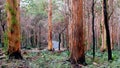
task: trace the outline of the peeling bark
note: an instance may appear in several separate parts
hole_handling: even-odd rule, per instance
[[[19,5],[20,7],[20,1],[18,0],[6,0],[7,4],[7,21],[8,33],[7,31],[8,35],[8,49],[9,59],[22,59],[22,56],[20,50],[20,44],[21,46],[20,41],[20,10]]]
[[[84,33],[83,26],[83,1],[81,0],[71,0],[72,4],[72,11],[71,9],[72,13],[71,17],[72,15],[72,20],[70,25],[71,27],[70,32],[69,30],[70,35],[69,33],[70,37],[69,35],[69,41],[70,45],[69,43],[70,49],[70,54],[71,52],[70,59],[71,63],[76,64],[76,63],[80,64],[84,64],[82,65],[86,64],[85,61],[85,48],[84,50],[85,46],[84,42],[85,42],[84,38],[84,34],[83,31]]]

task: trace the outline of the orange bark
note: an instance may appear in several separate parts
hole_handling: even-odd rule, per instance
[[[48,8],[49,6],[48,11],[48,26],[49,24],[48,33],[48,50],[52,50],[53,49],[52,40],[52,0],[49,0],[49,3]]]
[[[20,7],[19,3],[20,4],[19,0],[6,0],[7,4],[7,20],[8,34],[8,39],[9,43],[8,41],[9,48],[8,46],[8,53],[10,57],[11,55],[14,56],[16,56],[12,54],[16,54],[14,53],[20,54],[20,10],[19,5]],[[20,58],[21,60],[21,56],[15,57],[17,59],[18,58],[19,59]]]
[[[84,35],[83,31],[84,33],[83,26],[83,3],[82,5],[83,1],[81,0],[75,0],[77,1],[72,0],[71,3],[72,1],[72,20],[70,25],[71,27],[69,34],[70,32],[70,36],[69,41],[70,39],[69,43],[70,41],[69,47],[70,45],[70,50],[71,56],[70,54],[70,59],[72,63],[77,63],[84,64],[85,62],[85,56],[84,51],[85,53],[84,48],[85,44],[84,43],[85,39],[84,41]]]

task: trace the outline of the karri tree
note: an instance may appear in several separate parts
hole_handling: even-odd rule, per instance
[[[20,32],[20,1],[18,0],[6,0],[6,4],[7,18],[7,24],[8,32],[7,30],[8,36],[8,54],[10,59],[21,59],[24,57],[21,56],[20,45],[21,45],[20,42],[20,37],[21,39]]]
[[[85,43],[84,37],[83,22],[83,0],[71,0],[71,15],[72,13],[71,18],[72,16],[71,20],[72,18],[70,25],[70,30],[69,28],[70,32],[69,30],[70,35],[69,33],[70,37],[69,35],[69,41],[70,55],[70,59],[71,63],[75,63],[76,65],[76,63],[81,64],[85,64],[85,48],[84,50],[85,46],[84,41]]]
[[[49,0],[48,11],[48,27],[49,25],[48,30],[48,50],[52,51],[51,50],[53,49],[52,40],[52,0]]]

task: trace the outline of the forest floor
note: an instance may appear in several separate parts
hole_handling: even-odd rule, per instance
[[[52,52],[45,50],[40,50],[35,49],[31,50],[22,50],[23,54],[24,60],[8,60],[8,59],[6,56],[4,59],[0,59],[0,68],[74,68],[72,67],[76,65],[71,65],[70,62],[66,61],[67,60],[68,60],[70,54],[69,51],[65,50],[67,51],[59,52],[60,51],[55,52],[57,51]],[[94,63],[92,60],[92,49],[91,51],[87,51],[86,54],[86,63],[89,65],[85,66],[82,66],[82,68],[120,68],[120,51],[116,50],[113,50],[113,61],[109,62],[107,60],[107,52],[102,53],[98,51],[96,53],[96,57]],[[77,66],[76,68],[78,68]]]

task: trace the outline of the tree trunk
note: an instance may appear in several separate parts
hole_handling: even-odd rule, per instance
[[[59,33],[59,41],[58,50],[60,50],[61,38],[61,33]]]
[[[101,49],[101,52],[103,52],[107,50],[106,43],[106,33],[104,21],[104,4],[102,0],[102,19],[101,23],[102,29],[101,38],[102,36],[102,43],[100,51]]]
[[[110,38],[109,25],[108,21],[108,17],[107,4],[108,0],[103,0],[104,12],[104,20],[106,32],[106,39],[108,40],[106,40],[108,51],[108,60],[112,60],[112,53],[111,49],[111,45],[110,41],[111,43]]]
[[[9,46],[8,49],[9,59],[23,59],[21,55],[20,46],[20,10],[19,5],[20,7],[20,1],[18,0],[6,0],[7,4],[7,19],[8,33],[8,42],[9,40],[8,45]]]
[[[0,46],[2,46],[2,35],[1,37],[2,34],[0,32]]]
[[[93,0],[92,5],[92,26],[93,38],[93,61],[95,57],[95,36],[94,23],[94,15],[95,17],[94,12],[94,0]]]
[[[113,11],[114,12],[113,2],[114,0],[109,0],[109,9],[111,12],[108,14],[111,15],[109,21],[111,25],[111,28],[110,29],[112,30],[110,31],[110,38],[111,38],[111,49],[114,49],[114,40],[116,40],[114,38],[115,37],[114,27],[116,27],[114,26],[114,21],[113,20],[115,19],[113,17],[114,17]],[[111,14],[112,14],[112,15]]]
[[[64,44],[65,44],[64,33],[62,33],[61,42],[61,47],[64,48],[65,47]]]
[[[48,32],[48,50],[52,51],[51,50],[53,49],[52,40],[52,0],[49,0],[49,3],[48,8],[49,6],[48,11],[48,23],[49,27]]]
[[[90,20],[91,22],[91,17],[89,7],[87,6],[86,10],[87,8],[87,50],[90,50],[91,40],[91,25]],[[87,5],[89,5],[89,3],[90,2],[86,1],[87,3]]]
[[[69,41],[70,39],[69,43],[70,41],[69,47],[70,45],[70,54],[71,52],[70,59],[71,63],[85,64],[85,55],[84,46],[85,46],[84,42],[85,42],[84,38],[84,34],[83,31],[84,33],[83,26],[83,1],[81,0],[75,0],[77,1],[71,0],[72,4],[72,21],[70,25],[71,27],[70,26],[70,30],[69,34],[70,32],[69,36],[70,34],[69,38],[70,37]]]

